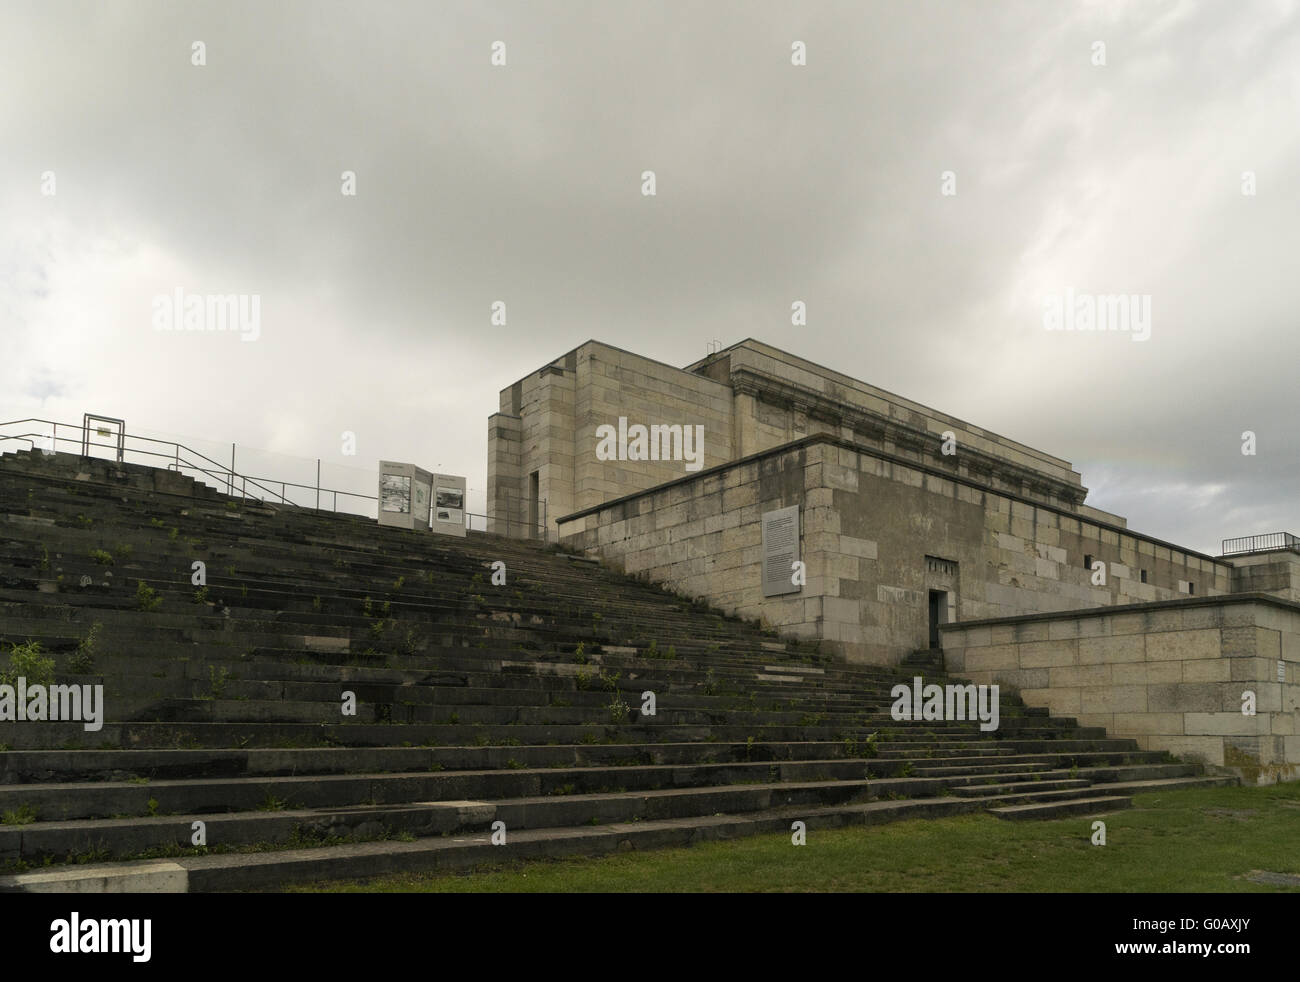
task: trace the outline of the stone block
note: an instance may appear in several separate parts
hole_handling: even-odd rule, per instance
[[[1147,635],[1146,643],[1146,656],[1149,661],[1170,660],[1184,661],[1217,658],[1220,654],[1220,631],[1212,629],[1195,631],[1169,631]]]
[[[1181,662],[1182,680],[1189,683],[1210,682],[1226,682],[1230,680],[1230,671],[1232,662],[1223,658],[1211,658],[1198,660],[1185,660]]]
[[[1099,713],[1145,713],[1147,709],[1147,687],[1143,685],[1120,686],[1108,685],[1081,689],[1082,712]]]
[[[1079,664],[1119,663],[1144,661],[1145,655],[1145,639],[1140,635],[1128,635],[1094,638],[1080,638],[1077,643],[1078,647]]]
[[[1020,645],[1020,665],[1025,668],[1036,668],[1064,666],[1077,664],[1078,658],[1077,641],[1043,641],[1039,642],[1024,643]]]

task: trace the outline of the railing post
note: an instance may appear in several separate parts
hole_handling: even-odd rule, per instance
[[[317,459],[316,478],[316,509],[319,510],[320,482],[320,458]]]
[[[230,472],[230,477],[228,481],[229,494],[233,494],[233,478],[235,471],[235,444],[232,442],[232,448]]]

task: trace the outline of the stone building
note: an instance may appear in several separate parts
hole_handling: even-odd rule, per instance
[[[500,411],[489,418],[489,530],[545,537],[599,556],[608,563],[796,636],[820,638],[849,661],[894,664],[918,650],[943,648],[950,671],[1019,688],[1024,699],[1143,740],[1153,748],[1192,752],[1215,764],[1244,753],[1264,768],[1299,763],[1300,547],[1293,537],[1245,539],[1231,557],[1214,557],[1128,529],[1126,519],[1085,504],[1087,489],[1069,462],[749,338],[680,369],[591,340],[500,392]],[[1262,700],[1256,717],[1241,714],[1242,691],[1251,684]]]

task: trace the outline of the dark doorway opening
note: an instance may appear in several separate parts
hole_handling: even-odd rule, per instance
[[[539,538],[540,488],[539,471],[532,471],[529,477],[528,519],[529,527],[529,538]]]
[[[934,649],[940,648],[939,624],[946,623],[947,615],[947,591],[929,590],[929,648]]]

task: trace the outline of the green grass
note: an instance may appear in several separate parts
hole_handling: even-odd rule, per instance
[[[1300,781],[1266,788],[1224,788],[1158,792],[1135,796],[1133,809],[1105,816],[1108,845],[1091,845],[1091,816],[1043,822],[1006,822],[984,813],[941,819],[918,819],[875,826],[825,830],[809,828],[807,846],[793,847],[788,833],[701,844],[687,848],[618,854],[613,856],[499,864],[464,874],[403,874],[368,881],[305,885],[289,889],[313,892],[860,892],[1300,892],[1251,882],[1241,877],[1254,869],[1300,875]]]

